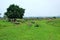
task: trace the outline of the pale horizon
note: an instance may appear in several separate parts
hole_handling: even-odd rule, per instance
[[[25,9],[25,12],[24,17],[47,17],[56,16],[60,16],[60,0],[1,0],[0,3],[0,13],[3,15],[0,15],[1,17],[5,14],[3,13],[7,11],[5,10],[12,4],[19,5],[17,6],[21,7]]]

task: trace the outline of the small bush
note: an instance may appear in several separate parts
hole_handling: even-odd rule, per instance
[[[56,17],[53,17],[53,19],[56,19]]]
[[[37,25],[36,23],[35,27],[39,27],[38,23]]]
[[[34,24],[35,22],[34,21],[30,22]]]

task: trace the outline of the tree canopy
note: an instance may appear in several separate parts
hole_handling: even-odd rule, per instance
[[[25,9],[19,7],[19,6],[13,4],[11,5],[7,8],[7,12],[5,12],[5,14],[8,18],[12,19],[21,18],[19,19],[23,18],[25,11]]]

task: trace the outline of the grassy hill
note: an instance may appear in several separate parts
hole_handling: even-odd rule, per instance
[[[23,22],[25,23],[20,22],[20,24],[15,24],[11,22],[3,21],[5,20],[0,20],[0,40],[60,40],[60,19],[55,19],[51,20],[30,20]],[[37,28],[37,26],[38,26],[38,27]]]

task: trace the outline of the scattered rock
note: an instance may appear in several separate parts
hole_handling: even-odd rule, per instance
[[[16,24],[20,24],[20,22],[13,22]]]
[[[29,23],[26,24],[31,27],[32,25],[33,24],[29,22]]]

